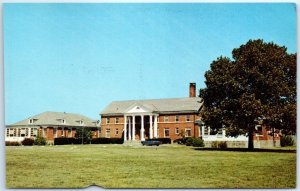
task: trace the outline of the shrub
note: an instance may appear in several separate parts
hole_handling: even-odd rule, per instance
[[[5,145],[8,146],[19,146],[22,144],[20,142],[14,141],[5,141]]]
[[[34,140],[30,138],[25,138],[21,143],[23,144],[21,145],[28,146],[32,146],[34,144]]]
[[[55,138],[54,141],[54,145],[62,145],[73,144],[75,142],[75,138],[71,138],[61,137],[59,138]]]
[[[194,141],[194,138],[190,137],[188,138],[187,139],[185,144],[187,145],[185,146],[192,146]]]
[[[295,143],[293,137],[290,135],[286,135],[288,136],[284,136],[280,137],[280,143],[281,147],[289,146],[293,146]]]
[[[171,144],[171,139],[169,138],[154,138],[152,139],[147,139],[148,142],[148,140],[155,141],[161,141],[163,145],[164,144]]]
[[[91,144],[123,144],[123,142],[124,142],[122,138],[105,138],[101,137],[103,138],[94,138],[91,140]]]
[[[218,142],[217,141],[213,141],[212,143],[211,141],[211,147],[214,148],[218,148]]]
[[[227,142],[225,141],[220,141],[222,142],[218,142],[218,148],[222,149],[226,149],[227,147]]]
[[[193,141],[193,145],[192,143],[193,147],[204,147],[205,146],[204,141],[200,138],[195,138]]]
[[[46,145],[47,143],[46,139],[45,138],[41,136],[37,136],[35,140],[34,141],[34,145]]]

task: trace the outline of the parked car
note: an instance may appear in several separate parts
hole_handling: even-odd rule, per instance
[[[144,147],[145,145],[148,146],[153,146],[154,145],[158,146],[163,143],[161,141],[153,140],[146,140],[148,141],[143,141],[141,142]]]

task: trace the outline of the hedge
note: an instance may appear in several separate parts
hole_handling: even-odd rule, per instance
[[[20,142],[14,141],[5,141],[5,145],[8,146],[19,146],[22,144]]]
[[[25,138],[21,143],[23,144],[21,145],[28,146],[32,146],[34,144],[34,140],[30,138]]]
[[[292,136],[288,135],[286,136],[284,136],[280,137],[280,143],[281,147],[289,146],[293,146],[295,143],[295,142]]]
[[[123,142],[124,142],[122,138],[94,138],[91,140],[91,144],[123,144]]]
[[[169,138],[155,138],[153,139],[146,139],[146,141],[161,141],[163,145],[164,144],[171,144],[171,139]]]

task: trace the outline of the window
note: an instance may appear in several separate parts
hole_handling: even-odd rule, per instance
[[[6,131],[6,135],[8,138],[10,134],[9,133],[9,129],[7,127]]]
[[[165,128],[164,131],[164,137],[169,137],[170,136],[169,133],[169,128]]]
[[[118,128],[116,128],[115,131],[115,135],[118,135],[119,133]]]
[[[65,124],[66,122],[65,118],[64,120],[63,118],[61,121],[62,124]]]
[[[79,120],[79,124],[82,125],[84,124],[84,121],[83,120]]]
[[[110,118],[108,116],[106,119],[106,123],[109,124],[110,122]]]
[[[106,138],[110,138],[110,128],[107,128],[106,131],[106,135],[105,136]]]
[[[179,116],[177,114],[175,117],[175,122],[179,122]]]
[[[16,137],[17,133],[17,129],[15,127],[13,130],[13,136]]]
[[[34,119],[29,119],[29,124],[33,124],[34,123]]]
[[[37,135],[37,129],[35,128],[31,128],[30,136],[32,137],[36,137]]]
[[[25,131],[25,136],[28,137],[29,133],[29,129],[27,127]]]
[[[179,128],[175,128],[175,134],[179,134]]]
[[[186,128],[185,131],[185,137],[191,137],[191,129],[190,128]]]
[[[164,116],[164,122],[168,122],[169,120],[168,116]]]
[[[25,137],[26,136],[26,132],[25,128],[21,128],[23,129],[18,129],[19,131],[18,132],[18,136]]]
[[[189,122],[190,120],[190,115],[186,115],[186,122]]]
[[[119,117],[116,117],[116,124],[120,123],[119,122]]]
[[[15,129],[11,128],[9,130],[10,137],[13,137],[14,135],[14,130]]]

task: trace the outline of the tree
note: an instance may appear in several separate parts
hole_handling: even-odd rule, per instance
[[[89,143],[92,138],[92,131],[88,128],[80,127],[78,128],[77,128],[75,136],[75,138],[82,141],[82,145],[83,144]]]
[[[296,54],[288,54],[286,47],[277,45],[273,43],[266,43],[262,40],[251,40],[232,51],[233,60],[226,57],[220,57],[211,63],[211,69],[205,73],[206,82],[206,88],[200,90],[200,96],[204,101],[204,108],[202,112],[204,123],[214,129],[226,128],[227,135],[232,136],[247,135],[249,139],[248,144],[248,149],[253,149],[253,135],[255,131],[255,125],[261,120],[266,120],[269,126],[291,133],[296,131]]]

